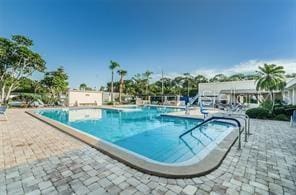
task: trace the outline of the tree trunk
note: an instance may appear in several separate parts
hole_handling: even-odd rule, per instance
[[[7,92],[5,96],[4,103],[7,104],[9,100],[10,95],[14,86],[14,84],[10,84],[12,85],[9,87]]]
[[[187,95],[189,98],[189,80],[187,80]]]
[[[275,105],[274,100],[273,91],[270,91],[271,95],[272,107],[270,112],[272,115],[274,108],[274,103]]]
[[[112,70],[111,84],[111,102],[113,102],[114,101],[113,96],[113,81],[114,77],[114,73]]]
[[[145,93],[148,99],[148,90],[149,82],[147,80],[146,86]]]
[[[123,83],[123,79],[121,76],[120,81],[119,94],[119,101],[121,104],[122,100],[122,91]]]
[[[4,102],[5,100],[5,91],[6,85],[4,84],[1,89],[1,102],[4,103],[6,102]]]

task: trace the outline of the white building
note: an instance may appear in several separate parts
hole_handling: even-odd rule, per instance
[[[92,91],[74,90],[69,90],[68,93],[68,97],[67,106],[98,106],[102,105],[103,93],[100,91]]]
[[[288,104],[296,105],[296,79],[291,79],[293,80],[288,81],[285,89],[285,93],[284,100],[287,101]]]
[[[256,80],[243,80],[241,81],[231,81],[223,82],[201,83],[199,85],[199,94],[202,101],[210,101],[214,103],[239,103],[237,102],[252,104],[256,105],[270,94],[266,91],[261,91],[263,90],[257,91],[256,88]],[[284,99],[287,103],[296,104],[295,95],[296,97],[296,79],[287,79],[287,85],[284,93],[277,91],[274,93],[276,99]]]

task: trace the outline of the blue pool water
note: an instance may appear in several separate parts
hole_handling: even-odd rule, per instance
[[[193,127],[202,121],[197,119],[188,119],[173,117],[161,116],[161,114],[170,112],[181,111],[177,109],[158,107],[139,107],[120,110],[100,109],[70,109],[42,110],[38,111],[39,114],[60,122],[84,132],[107,141],[124,148],[153,160],[165,163],[172,163],[183,162],[199,155],[201,151],[222,136],[232,131],[233,125],[227,123],[213,122],[193,131],[193,135],[185,135],[181,141],[178,136],[183,132]]]

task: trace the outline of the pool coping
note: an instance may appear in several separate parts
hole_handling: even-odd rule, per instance
[[[54,127],[59,130],[72,136],[97,149],[103,153],[108,155],[117,160],[131,167],[148,174],[170,178],[188,178],[196,176],[200,176],[205,175],[209,173],[219,167],[223,160],[234,144],[237,139],[237,129],[230,132],[221,142],[217,144],[215,148],[210,151],[204,158],[197,162],[192,164],[176,166],[172,165],[165,165],[157,162],[149,161],[126,150],[116,147],[112,144],[83,132],[54,120],[35,113],[36,110],[27,110],[26,113]]]

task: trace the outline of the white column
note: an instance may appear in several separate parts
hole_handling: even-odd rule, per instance
[[[296,92],[295,88],[293,88],[292,97],[292,104],[295,105],[296,103]]]

